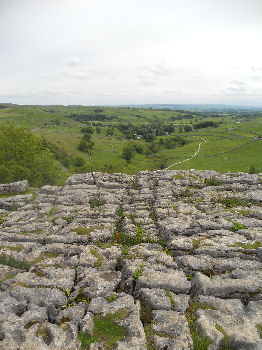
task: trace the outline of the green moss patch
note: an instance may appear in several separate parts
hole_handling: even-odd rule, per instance
[[[144,267],[142,263],[139,267],[139,268],[136,269],[133,275],[133,278],[136,280],[142,275]]]
[[[167,296],[169,299],[171,307],[171,310],[175,310],[175,304],[172,296],[170,291],[166,289],[165,291]]]
[[[233,222],[233,226],[229,229],[233,232],[235,232],[242,229],[246,229],[249,228],[245,225],[237,222]]]
[[[96,267],[101,267],[102,263],[102,257],[95,249],[91,248],[90,247],[90,252],[96,259],[97,257],[97,262],[93,265]]]
[[[178,180],[182,180],[183,179],[183,175],[180,173],[176,173],[178,174],[173,175],[173,179]]]
[[[124,327],[118,325],[114,322],[120,319],[122,320],[126,318],[128,314],[126,309],[122,309],[112,314],[109,314],[105,316],[97,315],[94,316],[94,326],[93,335],[91,335],[87,332],[79,332],[78,338],[80,341],[83,349],[87,349],[91,343],[98,342],[103,343],[104,349],[109,350],[113,349],[116,342],[124,339],[125,335],[125,331]]]
[[[0,250],[3,249],[7,249],[11,251],[15,251],[19,252],[25,248],[22,246],[6,246],[0,245]]]
[[[205,182],[206,186],[218,186],[222,185],[222,181],[213,176],[207,179],[205,179],[204,184]]]
[[[5,254],[1,254],[0,257],[0,264],[5,265],[19,269],[25,270],[27,271],[30,269],[31,265],[30,263],[24,260],[18,260],[11,256]]]
[[[230,208],[243,206],[246,207],[250,206],[249,202],[247,200],[231,196],[233,197],[227,197],[217,200],[217,202],[223,204],[226,208]]]
[[[118,299],[118,296],[116,294],[112,294],[112,295],[106,298],[108,302],[109,301],[110,303],[113,302]]]
[[[220,350],[233,350],[232,346],[231,348],[229,344],[230,339],[226,332],[225,331],[222,327],[221,325],[217,324],[216,323],[215,327],[218,331],[222,333],[224,337],[222,341],[222,344],[220,346]]]
[[[96,230],[103,229],[104,227],[104,225],[99,225],[99,226],[85,227],[81,227],[73,229],[72,232],[74,232],[80,235],[88,235],[92,232]]]
[[[206,304],[201,304],[196,302],[192,302],[190,306],[187,309],[185,315],[187,319],[190,330],[190,331],[194,346],[194,350],[207,350],[209,346],[211,343],[210,339],[201,335],[195,323],[196,319],[196,318],[195,314],[198,309],[215,309],[212,305]]]
[[[262,243],[258,241],[257,241],[253,243],[244,243],[238,242],[228,246],[233,247],[239,247],[245,249],[256,249],[256,250],[260,248],[261,246],[262,248]]]
[[[100,198],[93,198],[89,200],[90,207],[93,208],[102,206],[107,202],[104,199]]]
[[[262,324],[259,324],[256,326],[260,337],[262,340]]]

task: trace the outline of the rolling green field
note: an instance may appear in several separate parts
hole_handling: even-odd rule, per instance
[[[262,112],[221,113],[212,114],[190,111],[164,110],[133,108],[106,107],[62,106],[26,106],[10,105],[0,109],[0,123],[12,122],[18,125],[30,128],[35,134],[44,138],[70,158],[72,162],[63,166],[68,173],[92,171],[122,172],[133,174],[142,170],[156,170],[160,168],[179,169],[211,169],[221,172],[249,172],[251,167],[262,173]],[[77,148],[82,137],[81,129],[90,125],[95,132],[91,135],[94,146],[90,153],[81,151]],[[142,146],[142,153],[134,152],[131,161],[127,162],[122,156],[123,148],[128,145]],[[184,145],[176,145],[170,148],[164,148],[162,141],[180,135],[185,141]],[[133,132],[135,127],[148,128],[148,133],[153,135],[153,140],[146,140],[140,135]],[[197,124],[206,121],[218,123],[214,126],[197,128]],[[173,130],[160,135],[157,134],[160,127],[167,127],[172,126]],[[79,157],[83,159],[85,164],[80,167],[73,166],[73,161]],[[147,150],[152,142],[159,148],[150,154]],[[131,133],[132,139],[121,131],[120,123],[127,133]]]

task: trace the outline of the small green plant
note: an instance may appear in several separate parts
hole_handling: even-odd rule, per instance
[[[237,222],[232,222],[233,224],[233,226],[229,229],[233,232],[235,232],[242,229],[246,229],[249,228],[245,225]]]
[[[193,276],[190,274],[186,274],[187,281],[188,279],[189,281],[192,280]]]
[[[71,217],[63,217],[61,218],[67,222],[67,224],[70,224],[73,220],[75,218]]]
[[[140,317],[142,324],[143,324],[146,338],[147,349],[150,350],[155,350],[155,348],[152,343],[151,338],[152,335],[154,334],[151,329],[154,324],[154,321],[152,321],[152,310],[149,305],[144,302],[141,302],[140,305]]]
[[[183,175],[180,173],[176,173],[178,174],[173,175],[173,179],[178,180],[182,180],[183,179]]]
[[[124,218],[125,214],[124,216],[124,211],[122,207],[121,206],[117,209],[116,213],[120,218]]]
[[[139,244],[143,242],[143,236],[145,232],[145,230],[139,226],[139,227],[136,228],[136,232],[134,238],[134,242],[135,244]]]
[[[249,174],[255,174],[257,171],[255,167],[254,166],[250,166],[249,169]]]
[[[138,225],[135,219],[137,218],[137,217],[136,213],[131,213],[129,216],[133,225],[138,226]]]
[[[218,179],[214,176],[211,177],[204,180],[206,181],[204,181],[207,186],[218,186],[222,185],[222,181]]]
[[[139,268],[136,269],[133,275],[133,277],[136,281],[142,274],[144,269],[144,265],[142,263],[139,267]]]
[[[187,319],[192,339],[193,340],[194,350],[207,350],[210,344],[211,344],[211,340],[207,337],[202,336],[199,331],[198,328],[195,323],[196,319],[196,318],[195,314],[198,309],[215,309],[212,305],[208,304],[201,304],[197,302],[192,302],[188,308],[187,309],[185,315]]]
[[[96,267],[101,267],[102,263],[102,257],[95,249],[91,248],[90,247],[90,252],[96,259],[97,257],[97,262],[93,265]]]
[[[240,247],[244,249],[256,249],[256,250],[260,248],[261,246],[262,248],[262,242],[257,241],[253,243],[244,243],[238,242],[228,246],[233,247]]]
[[[78,338],[80,341],[83,349],[87,349],[91,343],[98,342],[103,342],[104,348],[108,350],[113,349],[117,341],[122,341],[125,336],[125,329],[121,326],[118,325],[114,322],[118,319],[124,319],[127,315],[127,311],[124,309],[120,310],[113,314],[109,314],[105,316],[97,315],[94,316],[94,322],[93,337],[87,332],[79,332]]]
[[[129,250],[127,246],[122,246],[122,251],[121,255],[123,256],[128,255]]]
[[[68,288],[63,288],[63,290],[65,294],[67,299],[67,303],[60,308],[63,309],[64,309],[72,307],[74,304],[75,306],[76,298],[76,297],[72,300],[70,302],[69,298],[71,293],[70,292]]]
[[[53,208],[52,206],[46,215],[48,216],[52,216],[56,211],[56,206],[53,206]]]
[[[159,234],[158,237],[158,242],[157,240],[158,244],[160,244],[164,250],[165,248],[166,250],[167,244],[165,240],[164,241],[162,234]]]
[[[103,229],[104,227],[104,225],[99,225],[101,226],[97,226],[87,227],[89,228],[85,227],[81,227],[73,229],[71,231],[76,233],[80,235],[88,235],[92,232],[96,230]]]
[[[93,198],[89,200],[90,207],[93,208],[103,206],[106,202],[107,201],[101,198]]]
[[[257,324],[259,325],[256,325],[260,338],[262,339],[262,324]]]
[[[149,216],[154,223],[155,225],[157,222],[157,217],[155,211],[154,212],[153,208],[151,208],[149,214]]]
[[[176,211],[178,210],[178,205],[174,204],[175,205],[172,205],[173,210]]]
[[[1,254],[0,257],[0,264],[5,265],[19,269],[25,270],[27,271],[30,269],[31,265],[30,263],[25,260],[19,260],[15,259],[12,255],[10,256],[3,254]]]
[[[55,224],[56,220],[60,219],[59,218],[59,217],[56,216],[52,218],[51,221],[55,226],[56,222]]]
[[[253,211],[251,210],[239,210],[234,212],[237,212],[235,213],[241,214],[246,217],[250,217],[250,215],[251,215]]]
[[[245,206],[245,207],[249,206],[249,202],[247,200],[236,197],[227,197],[219,199],[218,198],[217,202],[222,204],[228,209],[241,206]]]
[[[0,245],[0,250],[3,249],[8,249],[8,250],[20,252],[21,251],[25,248],[24,247],[19,245],[17,246],[6,246]]]
[[[172,252],[167,248],[165,248],[161,250],[166,254],[170,256],[173,256]]]
[[[171,307],[171,310],[175,310],[175,304],[172,296],[169,290],[166,289],[165,291],[167,296],[169,299]]]
[[[122,244],[127,246],[136,245],[140,244],[146,241],[143,237],[145,231],[139,225],[136,229],[136,232],[134,236],[130,235],[127,234],[121,231],[120,234],[120,240]]]
[[[112,242],[108,242],[106,243],[99,241],[94,244],[101,249],[106,249],[111,247],[115,244]]]
[[[191,197],[192,196],[192,192],[190,191],[188,187],[186,189],[180,192],[180,197],[184,198],[187,197]]]
[[[194,239],[192,240],[193,250],[194,250],[199,248],[200,244],[200,240],[198,239]]]
[[[226,332],[225,331],[222,327],[221,325],[217,324],[216,323],[215,327],[218,331],[222,333],[224,337],[222,341],[222,343],[220,347],[220,350],[233,350],[232,346],[231,348],[229,344],[230,339]]]
[[[109,301],[110,303],[113,302],[118,299],[118,296],[116,294],[112,294],[112,295],[106,298],[108,302]]]
[[[154,239],[148,236],[143,240],[143,242],[151,244],[154,244],[158,242]]]

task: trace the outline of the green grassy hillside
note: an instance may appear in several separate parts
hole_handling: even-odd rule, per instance
[[[160,168],[181,169],[211,169],[222,172],[250,171],[251,167],[262,171],[262,113],[257,111],[227,113],[223,112],[215,113],[208,113],[189,111],[161,110],[133,108],[71,106],[13,106],[0,109],[0,123],[10,122],[30,128],[37,135],[45,138],[52,147],[56,146],[56,159],[62,163],[67,173],[94,171],[101,171],[135,173],[141,170],[156,170]],[[89,152],[83,152],[77,148],[83,135],[81,129],[90,125],[94,131],[91,137],[95,147]],[[131,161],[127,162],[122,156],[123,149],[128,144],[133,150],[140,146],[140,152],[134,151]],[[175,142],[172,146],[166,141],[181,135],[183,145]],[[79,157],[85,162],[80,166],[76,166],[76,161]],[[211,126],[202,127],[207,121]],[[148,134],[152,139],[146,140]]]

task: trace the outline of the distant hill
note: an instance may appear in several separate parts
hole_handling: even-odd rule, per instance
[[[253,110],[262,111],[262,105],[261,107],[255,106],[245,106],[235,105],[213,104],[142,104],[138,105],[134,104],[132,105],[120,105],[117,107],[138,108],[149,108],[153,109],[176,110],[183,110],[198,111],[219,112],[217,111],[230,113],[231,112]]]

